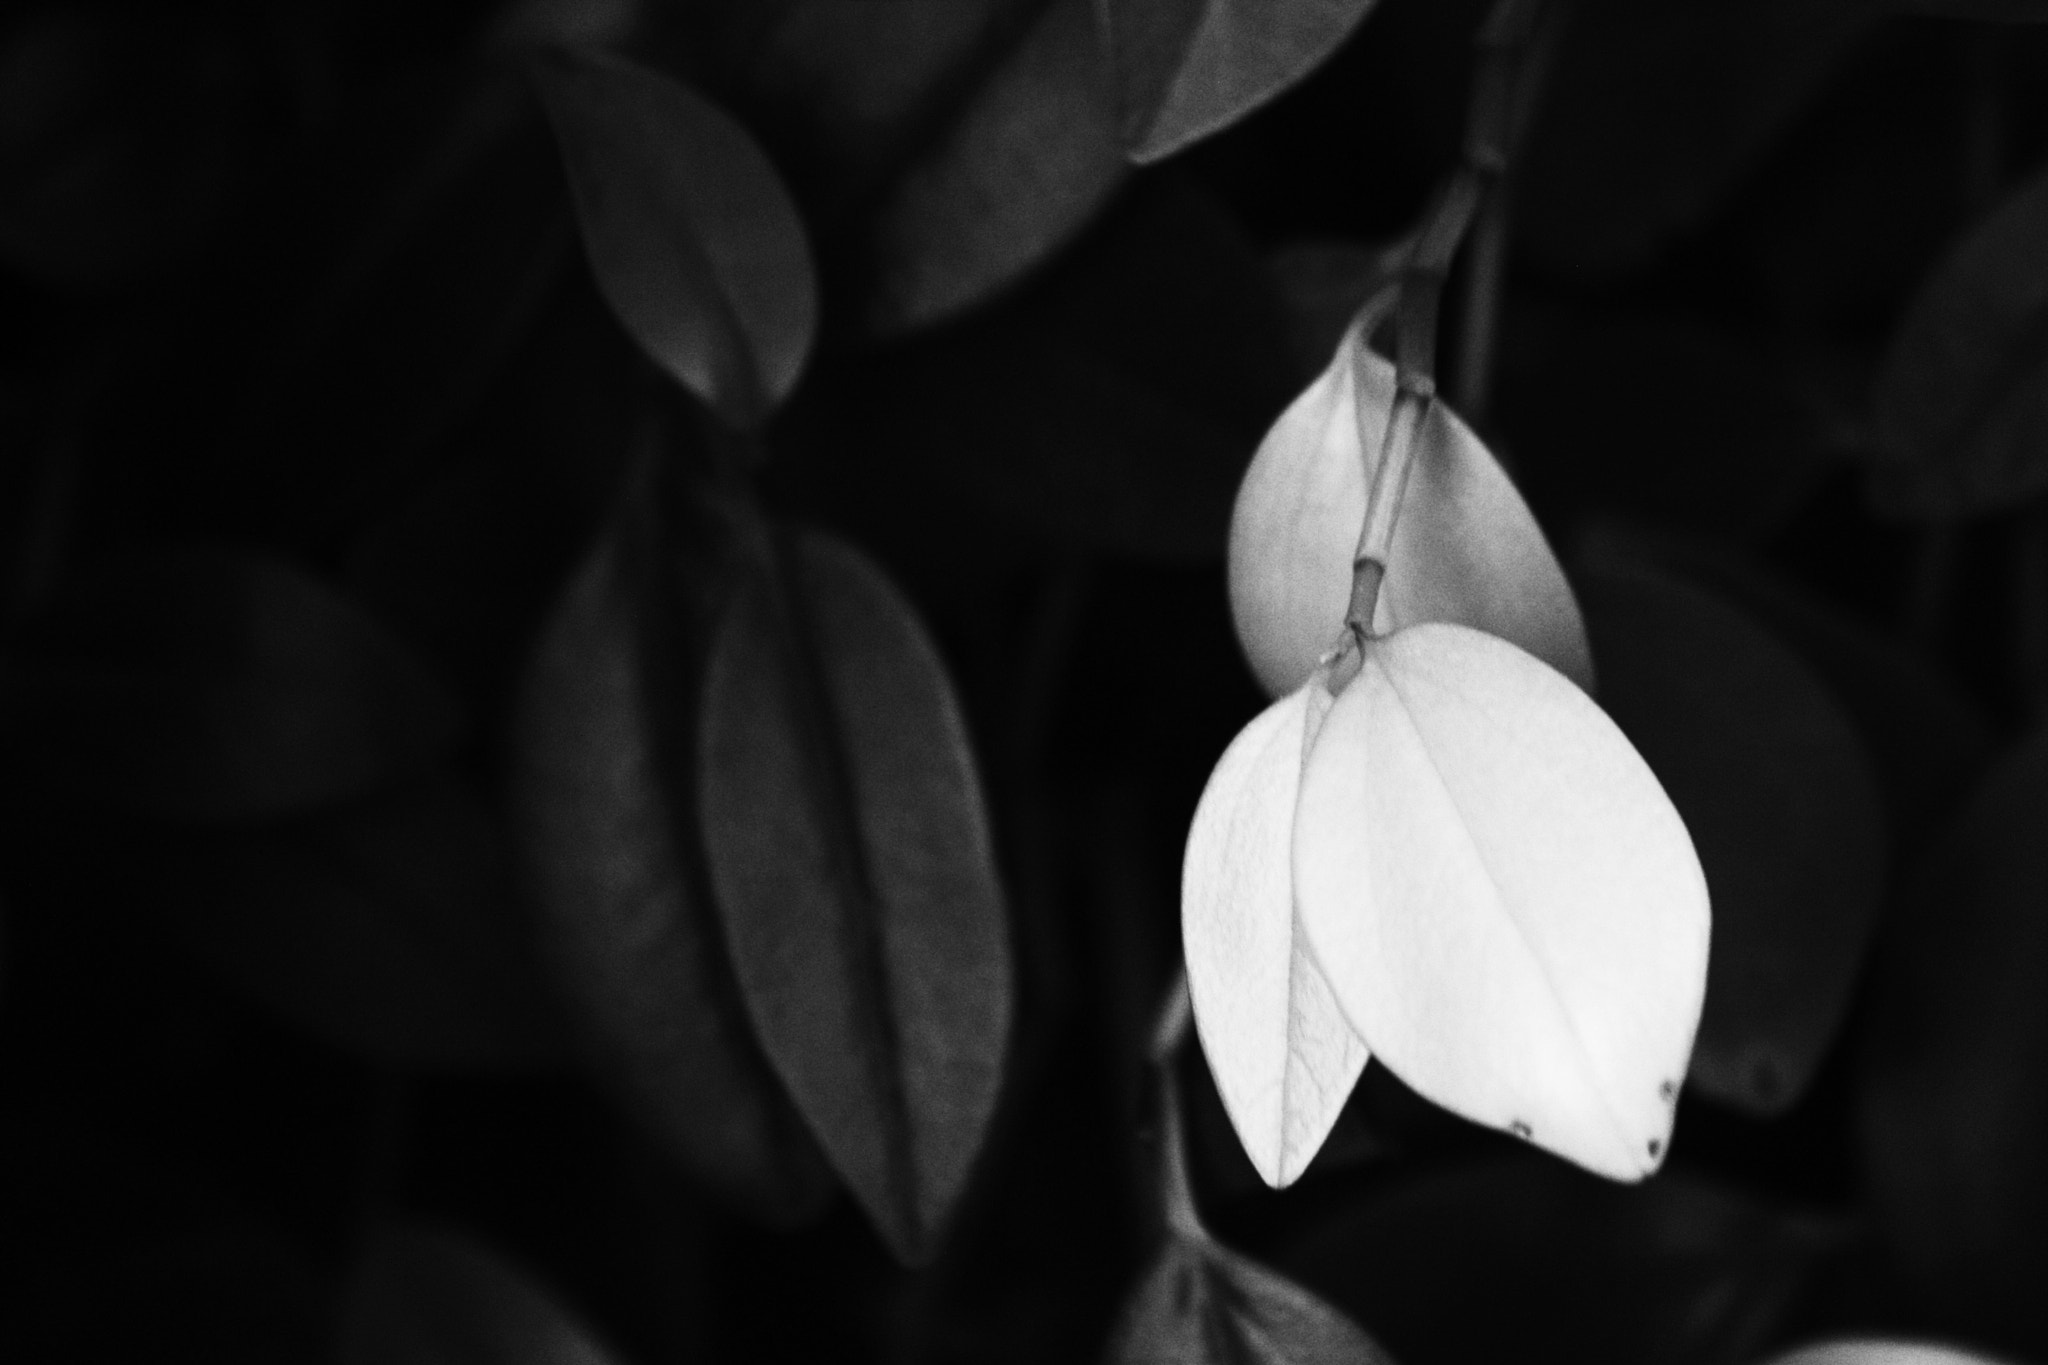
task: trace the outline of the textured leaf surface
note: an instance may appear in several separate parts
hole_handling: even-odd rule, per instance
[[[997,59],[986,64],[979,84],[911,158],[901,163],[863,229],[872,275],[866,320],[878,332],[898,332],[950,316],[1017,278],[1023,271],[1072,238],[1122,181],[1126,169],[1115,129],[1114,100],[1087,0],[1046,0]]]
[[[894,587],[855,550],[821,536],[803,536],[740,583],[713,644],[699,732],[701,812],[714,888],[747,1007],[762,1043],[832,1163],[898,1255],[912,1261],[927,1255],[966,1179],[999,1090],[1012,1006],[1008,930],[983,801],[961,715],[937,652]]]
[[[345,800],[423,771],[454,744],[461,720],[444,684],[360,604],[335,588],[286,563],[223,548],[183,548],[138,555],[91,569],[58,605],[46,631],[0,694],[6,743],[19,770],[85,800],[183,822],[232,823],[285,816]]]
[[[1997,763],[1921,862],[1879,940],[1868,984],[1870,1028],[1865,1036],[1857,1129],[1866,1184],[1896,1273],[1937,1318],[2031,1356],[2048,1349],[2048,1317],[2037,1289],[2048,1270],[2048,1094],[2040,1082],[2048,1061],[2048,918],[2048,841],[2041,837],[2042,812],[2048,809],[2048,732],[2037,731]]]
[[[1125,1308],[1107,1359],[1110,1365],[1392,1365],[1392,1358],[1341,1312],[1271,1270],[1212,1243],[1200,1244],[1178,1236],[1171,1238]]]
[[[336,1365],[606,1365],[616,1359],[548,1289],[487,1245],[455,1229],[431,1225],[386,1225],[373,1231],[342,1303],[335,1354]]]
[[[1233,123],[1308,74],[1344,40],[1372,9],[1374,0],[1282,0],[1278,3],[1256,3],[1251,0],[1097,0],[1097,10],[1113,61],[1118,89],[1121,135],[1129,156],[1140,163],[1157,160]]]
[[[892,0],[885,4],[848,4],[841,0],[754,0],[748,4],[672,7],[658,14],[683,62],[716,67],[713,89],[731,88],[793,182],[819,241],[837,316],[872,334],[903,332],[949,317],[1005,287],[1074,237],[1128,173],[1116,132],[1115,95],[1087,0]]]
[[[1957,517],[2007,508],[2048,488],[2048,246],[2048,172],[2026,182],[1959,241],[1933,271],[1898,326],[1872,392],[1874,425],[1883,462],[1872,470],[1874,496],[1889,511],[1927,517]]]
[[[536,895],[540,936],[557,985],[596,1068],[699,1182],[757,1215],[782,1222],[822,1203],[830,1179],[752,1034],[710,900],[684,752],[696,695],[690,681],[691,631],[704,629],[675,592],[662,592],[664,564],[630,518],[621,518],[567,585],[538,640],[523,681],[516,732],[515,794]]]
[[[1293,840],[1297,903],[1311,944],[1346,1016],[1377,1057],[1419,1093],[1465,1118],[1506,1130],[1614,1179],[1636,1180],[1660,1165],[1698,1019],[1707,966],[1708,892],[1684,825],[1648,767],[1600,709],[1566,678],[1509,644],[1459,625],[1423,624],[1370,643],[1360,672],[1333,705],[1304,770]]]
[[[1266,709],[1233,741],[1210,778],[1189,832],[1183,875],[1183,944],[1197,1029],[1217,1086],[1248,1155],[1267,1184],[1284,1187],[1299,1176],[1322,1145],[1368,1059],[1367,1048],[1346,1021],[1301,931],[1295,905],[1292,853],[1294,817],[1304,763],[1332,701],[1319,677]]]
[[[1394,391],[1394,368],[1349,332],[1324,374],[1281,416],[1260,447],[1241,485],[1231,523],[1229,560],[1232,612],[1253,671],[1270,695],[1282,695],[1297,688],[1338,640],[1350,596],[1353,557]],[[1593,669],[1573,593],[1540,529],[1505,472],[1477,437],[1442,403],[1436,403],[1421,430],[1374,624],[1382,632],[1421,622],[1453,622],[1495,634],[1536,655],[1584,687],[1592,686]]]
[[[1587,1365],[1746,1365],[1771,1339],[1815,1262],[1841,1236],[1836,1230],[1739,1191],[1673,1169],[1639,1186],[1613,1186],[1551,1161],[1512,1159],[1440,1170],[1307,1206],[1271,1259],[1274,1266],[1354,1317],[1406,1365],[1483,1365],[1509,1359],[1569,1360]]]
[[[1730,604],[1668,575],[1637,566],[1609,565],[1587,573],[1581,585],[1603,677],[1603,703],[1655,770],[1690,829],[1714,899],[1715,932],[1707,995],[1691,1078],[1705,1093],[1759,1113],[1780,1113],[1802,1095],[1842,1023],[1879,907],[1886,867],[1883,813],[1868,755],[1838,704],[1795,654]]]
[[[512,896],[508,850],[501,830],[475,794],[453,778],[440,777],[353,807],[240,837],[196,840],[180,847],[169,884],[181,928],[197,954],[247,994],[341,1050],[382,1064],[426,1070],[507,1070],[553,1061],[558,1049],[557,1022],[532,958],[524,916]]]
[[[739,124],[699,95],[659,73],[611,57],[562,55],[537,68],[577,204],[583,239],[598,286],[628,332],[658,365],[737,427],[756,424],[794,388],[816,328],[816,285],[801,222],[772,165]]]
[[[1879,11],[1862,0],[1589,0],[1572,11],[1517,176],[1517,216],[1526,238],[1546,263],[1560,270],[1611,277],[1651,264],[1673,237],[1699,226],[1774,137],[1808,104]]]

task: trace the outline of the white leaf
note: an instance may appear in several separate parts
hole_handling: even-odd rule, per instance
[[[1394,366],[1362,345],[1356,327],[1347,333],[1328,369],[1284,413],[1266,437],[1245,476],[1234,510],[1229,543],[1229,584],[1236,628],[1255,675],[1271,696],[1299,687],[1339,637],[1351,592],[1353,556],[1395,389]],[[1429,620],[1467,625],[1515,643],[1590,690],[1594,672],[1577,603],[1544,535],[1504,469],[1466,425],[1438,401],[1420,432],[1373,627],[1380,635]],[[1367,442],[1362,454],[1356,407],[1362,396]]]
[[[1632,1181],[1660,1165],[1704,997],[1709,921],[1706,884],[1685,827],[1651,771],[1606,715],[1569,680],[1510,644],[1461,626],[1429,623],[1371,642],[1358,675],[1336,700],[1303,769],[1292,852],[1300,918],[1346,1017],[1386,1065],[1423,1096],[1474,1121],[1511,1131],[1605,1176]]]
[[[1183,927],[1189,986],[1198,1033],[1225,1105],[1247,1153],[1265,1181],[1278,1188],[1297,1178],[1326,1138],[1369,1055],[1341,1013],[1299,930],[1294,904],[1291,852],[1296,797],[1307,751],[1332,703],[1320,676],[1259,714],[1235,739],[1215,768],[1192,822],[1183,875]]]
[[[1845,1338],[1807,1345],[1773,1357],[1768,1365],[1998,1365],[1997,1359],[1945,1344],[1869,1338]]]

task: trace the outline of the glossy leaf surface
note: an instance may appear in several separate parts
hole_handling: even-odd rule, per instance
[[[2048,251],[2048,172],[2031,178],[1961,239],[1933,271],[1898,326],[1873,389],[1873,419],[1883,462],[1872,470],[1874,495],[1888,511],[1926,517],[1958,517],[2007,508],[2048,488]]]
[[[697,695],[691,680],[692,631],[705,628],[680,593],[663,590],[675,561],[662,559],[637,519],[627,515],[612,527],[564,589],[528,662],[517,713],[515,790],[543,945],[557,985],[596,1069],[692,1175],[722,1197],[771,1222],[800,1216],[822,1202],[830,1178],[752,1033],[709,897],[683,746]]]
[[[774,168],[744,129],[703,97],[661,74],[612,57],[560,55],[537,68],[559,139],[592,272],[618,319],[657,365],[737,427],[753,426],[788,395],[802,370],[816,328],[816,284],[802,225]]]
[[[550,1291],[489,1246],[453,1228],[430,1225],[386,1225],[373,1230],[342,1304],[335,1355],[336,1365],[608,1365],[616,1359]]]
[[[1509,644],[1460,625],[1422,624],[1369,643],[1360,673],[1337,697],[1303,771],[1293,850],[1297,902],[1309,940],[1347,1018],[1379,1059],[1420,1094],[1469,1119],[1516,1134],[1606,1176],[1634,1181],[1661,1164],[1694,1036],[1707,969],[1708,891],[1685,827],[1649,768],[1605,714],[1565,677]]]
[[[1691,1081],[1718,1099],[1765,1114],[1781,1112],[1800,1098],[1842,1023],[1879,907],[1886,863],[1883,812],[1864,745],[1831,695],[1790,649],[1726,602],[1657,570],[1614,564],[1589,567],[1581,585],[1604,682],[1602,702],[1655,771],[1691,830],[1714,902],[1715,940]]]
[[[51,787],[91,802],[188,823],[226,824],[287,816],[355,797],[429,769],[456,741],[461,718],[444,684],[357,601],[293,565],[253,554],[214,548],[178,548],[139,554],[86,571],[55,608],[44,633],[0,693],[0,721],[16,765]]]
[[[1204,1053],[1246,1153],[1269,1186],[1286,1186],[1300,1175],[1326,1139],[1369,1056],[1366,1047],[1345,1019],[1303,935],[1296,910],[1292,858],[1294,822],[1302,770],[1332,701],[1319,677],[1269,707],[1232,742],[1210,779],[1189,831],[1183,877],[1183,942],[1195,1018]]]
[[[1308,74],[1344,40],[1372,9],[1374,0],[1283,0],[1279,3],[1250,3],[1246,0],[1097,0],[1097,9],[1117,78],[1121,133],[1128,155],[1140,163],[1158,160],[1238,120]]]
[[[1326,371],[1279,419],[1260,447],[1240,488],[1231,523],[1229,561],[1232,614],[1254,673],[1270,695],[1282,695],[1299,686],[1338,639],[1350,597],[1353,558],[1394,392],[1394,366],[1363,346],[1349,332]],[[1421,429],[1373,625],[1381,633],[1422,622],[1452,622],[1485,631],[1516,644],[1588,688],[1594,675],[1576,602],[1546,539],[1504,470],[1468,427],[1439,401]]]
[[[981,790],[960,711],[936,650],[894,587],[856,551],[826,537],[805,535],[752,568],[728,606],[712,649],[698,734],[700,808],[712,880],[743,996],[761,1042],[830,1160],[898,1256],[913,1262],[928,1254],[967,1178],[999,1089],[1009,1032],[1011,977],[1008,930]]]
[[[1344,1314],[1278,1274],[1220,1246],[1176,1236],[1169,1241],[1126,1306],[1107,1357],[1108,1365],[1392,1365],[1392,1358]]]

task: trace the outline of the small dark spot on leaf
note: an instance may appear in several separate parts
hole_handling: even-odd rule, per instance
[[[1658,1090],[1659,1098],[1664,1102],[1668,1104],[1674,1101],[1677,1093],[1677,1085],[1675,1081],[1668,1080],[1661,1082]]]
[[[1662,1148],[1662,1143],[1660,1139],[1652,1138],[1647,1141],[1647,1150],[1650,1157],[1654,1159],[1660,1155]]]
[[[1528,1122],[1518,1119],[1510,1122],[1509,1131],[1516,1136],[1526,1140],[1533,1139],[1533,1129]]]

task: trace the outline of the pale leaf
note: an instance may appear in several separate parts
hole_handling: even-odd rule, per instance
[[[1660,1165],[1703,1001],[1709,923],[1706,884],[1686,829],[1653,774],[1605,714],[1564,677],[1509,644],[1458,625],[1428,624],[1371,642],[1359,674],[1337,699],[1304,768],[1292,853],[1300,917],[1347,1018],[1391,1070],[1427,1098],[1474,1121],[1510,1131],[1605,1176],[1632,1181]]]
[[[1845,1338],[1810,1344],[1772,1357],[1768,1365],[1999,1365],[1996,1358],[1940,1343],[1873,1338]]]
[[[1215,768],[1191,825],[1182,878],[1184,947],[1197,1029],[1225,1106],[1251,1161],[1268,1184],[1282,1187],[1297,1178],[1326,1138],[1367,1059],[1367,1049],[1346,1022],[1321,971],[1307,951],[1295,914],[1290,853],[1294,814],[1305,754],[1330,707],[1330,697],[1320,676],[1259,714],[1237,737]]]
[[[1299,687],[1340,634],[1351,591],[1353,557],[1394,391],[1394,367],[1362,346],[1355,328],[1345,337],[1326,372],[1281,416],[1259,449],[1239,491],[1229,538],[1229,583],[1238,635],[1260,683],[1276,697]],[[1557,559],[1510,478],[1476,435],[1439,402],[1421,430],[1373,626],[1380,634],[1425,621],[1453,622],[1485,631],[1519,645],[1590,690],[1594,673],[1579,610]],[[1362,454],[1355,403],[1364,402],[1367,447]]]

